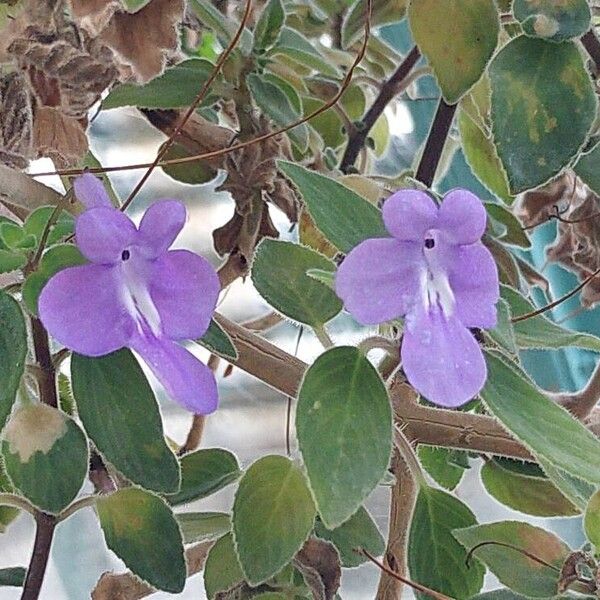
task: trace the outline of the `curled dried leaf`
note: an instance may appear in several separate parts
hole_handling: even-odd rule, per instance
[[[332,544],[319,538],[311,537],[306,542],[293,561],[294,566],[302,573],[305,581],[312,593],[315,600],[332,600],[335,596],[340,584],[341,574],[341,566],[338,552]]]
[[[25,77],[19,73],[13,72],[0,79],[0,162],[16,168],[25,168],[31,155],[31,143],[33,122],[30,89]]]

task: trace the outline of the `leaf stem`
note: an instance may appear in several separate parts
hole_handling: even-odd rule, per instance
[[[326,349],[330,348],[334,346],[334,344],[331,338],[323,325],[313,326],[313,330],[315,335],[324,348]]]
[[[35,507],[30,503],[27,499],[12,493],[0,493],[0,505],[11,506],[25,511],[35,517],[36,511]]]
[[[57,524],[65,520],[71,516],[76,512],[84,508],[90,507],[95,505],[97,500],[97,495],[90,495],[78,499],[73,502],[69,505],[58,515],[57,520]]]
[[[415,178],[422,183],[428,188],[431,188],[446,140],[453,120],[457,105],[448,105],[441,96],[438,105],[425,145],[416,173]]]
[[[340,166],[342,172],[347,173],[354,164],[371,130],[389,103],[403,88],[402,84],[411,71],[421,55],[417,46],[413,46],[391,77],[382,85],[375,100],[364,116],[359,127],[351,132]]]

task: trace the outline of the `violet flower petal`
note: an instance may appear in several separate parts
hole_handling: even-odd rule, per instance
[[[457,407],[469,401],[481,390],[486,380],[487,370],[482,352],[472,333],[454,316],[447,318],[438,310],[426,311],[420,306],[414,314],[408,316],[401,349],[402,366],[411,385],[431,402],[443,407]]]
[[[360,324],[375,324],[384,322],[404,314],[409,310],[416,299],[419,287],[419,277],[418,268],[422,261],[420,245],[410,242],[403,242],[392,238],[367,239],[353,249],[346,257],[338,269],[335,283],[337,295],[342,299],[347,309]]]
[[[99,207],[112,207],[112,204],[101,180],[90,173],[85,173],[75,179],[73,185],[77,199],[85,205],[89,209]]]
[[[38,307],[40,317],[45,327],[57,341],[74,351],[89,356],[102,356],[126,346],[135,328],[135,323],[119,300],[118,285],[113,267],[109,266],[92,264],[72,267],[62,270],[50,279],[39,296]]]
[[[382,212],[385,226],[391,235],[399,240],[406,241],[422,242],[426,231],[435,226],[437,220],[438,208],[430,196],[423,191],[408,189],[402,189],[392,195],[384,202]]]
[[[186,208],[182,203],[176,200],[162,200],[151,205],[145,213],[139,225],[140,245],[148,258],[156,258],[168,250],[185,224],[186,218]]]
[[[208,414],[216,410],[218,403],[218,394],[216,380],[211,370],[186,349],[171,341],[164,339],[160,339],[150,334],[144,335],[136,334],[132,340],[131,346],[143,359],[163,386],[170,398],[188,410],[196,414]]]
[[[480,242],[470,245],[457,247],[454,256],[454,260],[449,279],[450,286],[454,294],[456,315],[466,327],[492,328],[496,325],[497,317],[496,304],[499,298],[499,281],[497,268],[491,252]]]
[[[153,262],[150,280],[150,294],[160,315],[162,330],[167,337],[174,340],[197,339],[206,332],[215,309],[220,289],[220,282],[214,269],[207,260],[187,250],[177,250],[167,252]]]
[[[444,198],[439,210],[437,227],[445,233],[451,241],[457,244],[469,244],[479,241],[485,230],[486,226],[487,215],[484,205],[478,197],[467,190],[457,189],[448,193]]]
[[[110,264],[119,261],[122,253],[125,248],[135,242],[137,234],[136,228],[132,221],[123,213],[113,208],[99,207],[84,211],[77,219],[75,230],[77,246],[83,255],[90,261],[101,264]]]

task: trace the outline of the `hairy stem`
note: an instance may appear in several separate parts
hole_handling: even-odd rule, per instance
[[[38,318],[32,317],[31,319],[32,333],[35,357],[38,365],[40,369],[38,377],[39,395],[40,401],[53,407],[58,408],[58,398],[56,384],[56,372],[55,367],[49,347],[49,341],[47,333],[41,322]]]
[[[598,363],[586,385],[582,390],[573,394],[563,394],[557,395],[553,398],[578,419],[583,420],[592,412],[600,398],[600,363]]]
[[[340,166],[341,172],[347,173],[354,164],[372,128],[383,112],[385,108],[401,89],[401,85],[421,56],[418,49],[415,45],[406,56],[403,61],[392,75],[381,87],[378,95],[362,120],[361,126],[351,133]]]
[[[596,70],[600,70],[600,42],[596,36],[594,31],[591,29],[587,32],[580,38],[582,43],[588,54],[595,64]]]
[[[392,488],[391,493],[390,518],[388,536],[388,540],[384,557],[384,564],[393,572],[405,578],[407,572],[407,556],[408,536],[416,499],[418,487],[405,459],[396,449],[392,461],[392,471],[396,478],[396,482]],[[382,571],[377,589],[376,600],[396,600],[402,597],[403,582],[386,571]]]
[[[431,187],[434,181],[435,175],[441,156],[453,119],[456,109],[456,105],[448,105],[441,96],[439,102],[424,148],[417,170],[415,178],[429,188]]]
[[[54,532],[56,525],[56,517],[38,511],[36,514],[36,533],[34,546],[21,597],[21,600],[37,600],[39,596],[47,565]]]

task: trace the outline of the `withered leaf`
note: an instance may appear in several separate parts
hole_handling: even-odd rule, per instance
[[[132,68],[135,79],[141,83],[146,82],[161,73],[165,66],[168,54],[176,51],[179,46],[178,26],[182,19],[185,6],[184,0],[152,0],[136,12],[132,13],[121,11],[115,12],[99,36],[100,40],[114,51],[120,60]]]
[[[78,120],[62,113],[57,108],[49,107],[40,107],[35,110],[33,132],[33,144],[37,157],[51,157],[59,168],[65,168],[76,164],[88,150],[88,141],[84,129]]]
[[[333,600],[340,585],[341,567],[338,552],[332,544],[320,538],[310,537],[293,560],[293,564],[302,574],[306,584],[310,589],[315,600]]]
[[[31,143],[33,122],[30,91],[27,81],[20,73],[14,72],[0,78],[0,161],[10,166],[18,168],[25,168],[31,155]]]
[[[97,37],[106,26],[115,12],[123,9],[123,3],[119,0],[70,0],[73,17],[76,23],[92,37]]]

